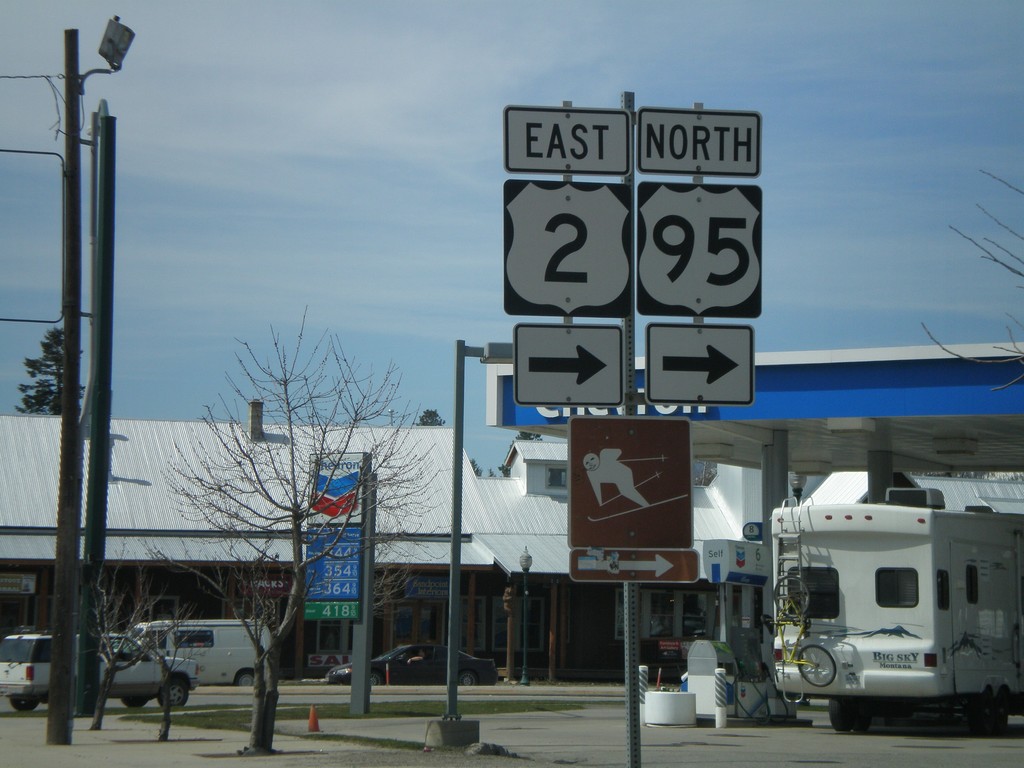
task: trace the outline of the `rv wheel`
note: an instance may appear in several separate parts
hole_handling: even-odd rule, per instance
[[[835,731],[844,733],[852,730],[855,718],[857,717],[857,706],[856,702],[844,699],[830,699],[828,707],[829,719],[831,725]]]
[[[996,719],[994,715],[995,705],[991,688],[987,688],[981,693],[967,699],[966,706],[966,715],[970,732],[974,735],[987,736],[992,734]]]
[[[1006,731],[1008,726],[1009,708],[1009,694],[1007,688],[1003,687],[995,697],[992,709],[992,735],[1003,735]]]

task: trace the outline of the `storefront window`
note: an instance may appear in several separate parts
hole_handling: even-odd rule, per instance
[[[675,605],[674,592],[655,592],[649,594],[649,598],[646,624],[647,628],[646,637],[669,637],[674,635],[674,617]]]
[[[639,603],[641,638],[688,637],[702,637],[708,634],[708,593],[680,590],[641,590]],[[615,639],[624,640],[623,591],[619,588],[615,593]]]
[[[544,648],[545,615],[543,598],[529,597],[527,607],[527,642],[530,650],[538,650]],[[507,649],[507,619],[502,598],[492,598],[491,651],[500,652]],[[517,650],[522,645],[522,607],[518,595],[514,605],[513,620],[514,646]]]
[[[317,628],[317,651],[320,653],[335,653],[346,650],[342,644],[343,631],[342,626],[343,622],[340,620],[321,620],[316,622]]]
[[[473,649],[475,653],[486,646],[486,598],[478,597],[474,601],[473,622]],[[469,651],[468,632],[468,624],[470,617],[469,602],[468,598],[462,598],[461,619],[462,625],[460,650]]]

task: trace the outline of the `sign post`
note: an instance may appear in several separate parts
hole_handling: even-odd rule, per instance
[[[522,405],[624,405],[625,417],[572,418],[569,422],[570,576],[575,580],[622,582],[629,768],[639,768],[638,582],[694,582],[699,576],[698,557],[692,546],[691,454],[689,421],[636,419],[635,313],[698,318],[692,326],[651,325],[647,337],[647,400],[652,403],[749,404],[753,398],[753,329],[703,326],[703,317],[758,317],[761,311],[761,190],[753,186],[703,185],[703,175],[758,177],[761,166],[761,114],[754,112],[634,108],[634,94],[623,92],[621,110],[508,106],[504,113],[504,167],[510,173],[562,174],[561,182],[508,180],[504,188],[504,300],[506,313],[562,317],[564,326],[516,325],[514,349],[515,403]],[[695,184],[640,184],[634,232],[633,116],[637,117],[636,167],[640,172],[693,175]],[[622,184],[573,183],[572,174],[621,176]],[[576,317],[618,318],[620,328],[572,325]],[[633,306],[634,267],[638,302]]]

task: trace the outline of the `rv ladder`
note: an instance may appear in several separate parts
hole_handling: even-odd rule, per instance
[[[784,577],[788,575],[800,575],[804,566],[801,544],[801,538],[799,533],[780,533],[777,538],[777,545],[776,562],[777,566],[776,577],[777,584]]]

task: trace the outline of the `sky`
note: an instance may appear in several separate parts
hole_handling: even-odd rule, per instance
[[[0,7],[0,149],[62,154],[64,29],[79,29],[80,71],[106,67],[96,51],[108,18],[116,13],[137,35],[119,73],[89,76],[80,109],[89,116],[103,98],[118,122],[113,417],[190,420],[227,395],[241,341],[268,353],[273,332],[292,339],[305,315],[307,330],[337,334],[347,355],[377,373],[394,364],[403,378],[396,411],[434,409],[452,424],[455,340],[477,346],[511,339],[515,323],[558,320],[505,315],[503,301],[503,182],[503,110],[507,105],[619,108],[622,92],[633,92],[637,107],[754,110],[762,115],[762,173],[758,179],[706,179],[716,183],[755,183],[762,188],[762,315],[750,322],[758,352],[927,345],[926,327],[946,344],[1003,341],[1019,307],[1020,280],[987,261],[950,227],[1024,251],[984,210],[1020,233],[1024,198],[988,173],[1024,189],[1024,5],[1016,0],[815,2],[608,0],[245,2],[11,1]],[[0,153],[0,316],[53,321],[60,315],[60,175],[53,156]],[[485,470],[502,463],[513,434],[484,426],[484,367],[471,360],[466,367],[466,450]],[[36,357],[47,323],[0,322],[0,413],[14,413],[26,357]]]

